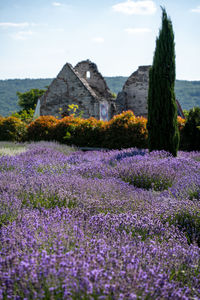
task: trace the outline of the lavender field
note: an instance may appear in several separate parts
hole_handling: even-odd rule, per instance
[[[177,159],[167,153],[155,151],[150,153],[146,150],[128,149],[120,151],[98,152],[89,152],[73,151],[65,146],[47,142],[22,146],[16,153],[0,152],[0,190],[1,194],[0,203],[0,299],[122,299],[200,299],[200,152],[179,152]]]

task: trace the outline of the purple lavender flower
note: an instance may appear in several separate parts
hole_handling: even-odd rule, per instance
[[[71,152],[58,144],[45,142],[29,145],[27,151],[13,157],[0,157],[0,190],[1,194],[0,203],[0,299],[200,299],[200,249],[198,245],[200,210],[199,194],[200,180],[200,152],[190,153],[180,152],[176,159],[164,151],[155,151],[149,154],[147,150],[128,149],[105,152]],[[187,238],[191,232],[191,240]]]

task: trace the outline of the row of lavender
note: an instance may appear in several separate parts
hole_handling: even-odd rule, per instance
[[[149,154],[147,150],[128,149],[123,151],[95,152],[63,152],[64,147],[51,143],[30,144],[27,151],[13,157],[5,156],[0,157],[0,170],[1,174],[0,185],[0,299],[172,299],[200,299],[200,152],[179,152],[177,159],[164,152],[153,152]]]

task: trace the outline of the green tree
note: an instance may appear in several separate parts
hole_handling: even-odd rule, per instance
[[[183,111],[186,121],[187,119],[189,114],[189,110],[183,109]]]
[[[200,107],[193,107],[189,112],[185,126],[183,130],[182,139],[182,148],[185,150],[191,151],[192,150],[200,150]]]
[[[164,150],[169,152],[176,157],[179,144],[179,135],[177,123],[177,107],[176,105],[174,88],[175,84],[175,51],[173,27],[170,18],[168,17],[165,9],[161,7],[162,9],[162,28],[160,29],[159,36],[156,40],[156,47],[153,60],[153,64],[150,70],[149,75],[148,109],[148,122],[147,126],[148,130],[148,140],[149,150]]]
[[[33,120],[34,113],[34,109],[30,108],[29,110],[22,110],[19,112],[14,112],[10,115],[14,117],[15,117],[19,119],[27,124],[30,124]]]
[[[35,109],[38,99],[44,94],[46,90],[40,89],[32,89],[28,91],[23,93],[19,92],[17,92],[18,100],[18,104],[22,109],[23,110],[29,111],[31,109]]]

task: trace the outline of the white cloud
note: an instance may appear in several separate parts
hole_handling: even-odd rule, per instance
[[[129,34],[140,34],[147,33],[151,32],[151,29],[147,28],[126,28],[125,31]]]
[[[62,5],[60,2],[53,2],[52,4],[53,6],[57,6],[58,7]]]
[[[191,12],[200,13],[200,6],[196,6],[198,7],[194,9],[191,9]]]
[[[27,27],[30,25],[28,22],[20,23],[6,22],[1,22],[0,25],[0,27],[7,28],[11,27],[10,28]]]
[[[25,40],[34,34],[33,33],[33,32],[29,30],[30,31],[20,31],[16,33],[11,35],[12,38],[16,40]]]
[[[101,44],[99,43],[104,43],[104,38],[100,37],[95,37],[94,39],[93,37],[93,42],[97,43]]]
[[[112,7],[114,11],[130,15],[136,14],[134,15],[147,15],[154,14],[156,11],[157,10],[154,1],[150,0],[144,1],[139,0],[139,1],[128,0],[124,2],[121,2],[113,6]]]
[[[63,28],[54,28],[50,29],[51,31],[57,33],[61,33],[65,31],[65,29]]]

